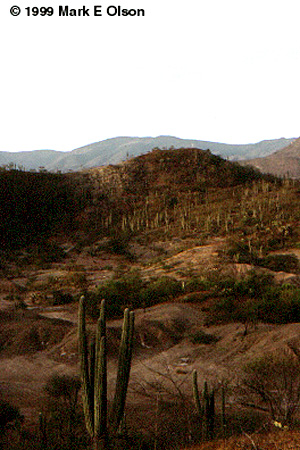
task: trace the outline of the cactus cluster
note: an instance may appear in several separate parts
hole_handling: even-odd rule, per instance
[[[197,376],[197,371],[193,370],[193,391],[194,399],[196,407],[200,421],[201,429],[204,425],[206,439],[213,439],[215,432],[215,419],[216,415],[215,410],[215,391],[214,389],[210,391],[209,390],[207,382],[204,383],[204,389],[202,394],[200,394],[198,385]],[[225,424],[225,403],[224,392],[222,389],[222,425]]]
[[[100,307],[100,315],[97,324],[96,334],[89,346],[87,337],[85,311],[85,298],[81,297],[79,305],[79,339],[80,369],[81,373],[83,406],[85,421],[87,430],[92,439],[94,450],[106,450],[109,445],[108,434],[112,435],[116,434],[123,418],[131,365],[133,340],[134,322],[134,313],[126,309],[124,312],[123,326],[119,351],[119,360],[115,393],[110,416],[108,418],[107,385],[107,353],[106,332],[105,301],[103,300]]]

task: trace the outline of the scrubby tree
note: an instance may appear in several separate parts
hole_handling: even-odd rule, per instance
[[[256,408],[267,412],[272,420],[284,425],[289,424],[292,422],[300,400],[300,363],[297,357],[291,353],[285,352],[280,353],[272,353],[261,357],[246,365],[244,369],[244,376],[241,385],[242,399],[242,403],[247,406]]]

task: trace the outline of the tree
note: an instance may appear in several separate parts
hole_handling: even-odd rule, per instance
[[[246,365],[244,369],[244,376],[241,384],[242,400],[243,405],[251,407],[268,412],[272,420],[278,422],[283,425],[291,424],[300,400],[300,362],[296,356],[288,352],[284,352],[280,354],[268,354]]]

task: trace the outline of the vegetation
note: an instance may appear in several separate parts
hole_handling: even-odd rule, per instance
[[[113,252],[131,256],[127,246],[132,233],[153,232],[157,231],[163,236],[190,234],[224,236],[234,239],[242,248],[228,250],[228,254],[241,261],[258,256],[263,257],[262,252],[283,248],[297,239],[300,213],[295,183],[280,180],[260,173],[249,167],[242,167],[205,151],[194,149],[156,150],[115,167],[110,175],[109,170],[99,173],[92,171],[80,174],[29,173],[14,169],[0,172],[1,195],[0,200],[0,211],[3,218],[0,231],[2,248],[24,246],[48,237],[59,231],[68,230],[68,235],[78,236],[84,233],[92,239],[95,235],[110,236],[107,248]]]
[[[262,410],[267,411],[273,422],[279,423],[282,427],[291,425],[299,405],[300,397],[300,364],[298,358],[294,355],[290,353],[281,354],[271,354],[261,357],[247,365],[244,369],[244,377],[241,383],[242,401],[246,406]]]
[[[218,341],[218,338],[215,336],[211,334],[207,333],[202,330],[199,330],[191,336],[191,341],[195,344],[210,344]]]
[[[0,226],[0,244],[2,249],[7,249],[11,250],[17,247],[24,247],[30,244],[39,242],[56,232],[65,228],[71,231],[75,226],[75,220],[78,214],[86,204],[87,193],[81,191],[79,194],[73,179],[66,175],[47,173],[38,173],[24,172],[21,170],[6,170],[0,172],[0,214],[2,219]]]
[[[271,275],[260,274],[253,272],[239,281],[233,278],[225,279],[217,284],[219,290],[217,299],[208,312],[208,323],[223,323],[235,321],[245,323],[246,326],[252,323],[262,322],[273,323],[288,323],[300,321],[300,291],[299,287],[292,285],[276,285]]]
[[[90,350],[88,350],[88,346],[85,321],[85,312],[84,297],[82,297],[80,302],[79,311],[79,347],[81,366],[81,375],[83,390],[83,405],[86,427],[93,441],[93,446],[94,450],[105,450],[110,447],[108,432],[108,416],[107,409],[108,405],[107,394],[107,354],[106,331],[105,301],[101,301],[100,315],[97,325],[96,339],[92,341]],[[126,309],[124,313],[124,320],[120,346],[119,359],[116,387],[110,418],[110,433],[115,436],[123,418],[131,364],[133,342],[134,324],[134,313]]]
[[[225,160],[206,151],[196,149],[164,150],[156,149],[150,153],[113,167],[74,174],[29,173],[13,168],[0,171],[0,212],[2,219],[0,226],[0,273],[7,282],[6,299],[14,300],[16,308],[7,315],[1,313],[0,351],[2,355],[23,355],[46,351],[58,344],[73,325],[57,321],[49,328],[47,319],[35,316],[25,302],[28,292],[36,290],[40,296],[32,295],[31,301],[54,306],[72,303],[84,293],[86,299],[80,301],[79,329],[81,369],[81,382],[76,378],[55,375],[46,383],[38,433],[30,438],[19,431],[14,450],[26,448],[50,450],[87,449],[89,435],[95,449],[105,449],[110,446],[135,449],[174,448],[192,441],[207,440],[257,428],[259,414],[281,424],[291,426],[294,422],[299,401],[299,361],[294,354],[272,355],[245,366],[239,407],[235,405],[229,414],[221,384],[211,379],[200,389],[196,371],[193,376],[194,404],[191,393],[168,369],[163,373],[156,373],[156,381],[147,381],[140,389],[151,402],[147,411],[139,411],[133,404],[125,422],[124,411],[130,370],[133,338],[133,316],[128,309],[148,308],[161,302],[193,302],[206,318],[206,324],[243,323],[245,336],[251,325],[259,322],[281,324],[300,321],[299,260],[290,249],[298,246],[300,215],[298,182],[278,179]],[[158,262],[155,276],[149,276],[146,265],[138,260],[134,247],[141,243],[150,251],[153,243],[176,245],[176,239],[193,241],[194,245],[220,239],[225,244],[219,252],[219,262],[212,270],[185,268],[185,272],[176,269],[175,264]],[[153,354],[142,326],[156,327],[157,333],[174,346],[185,338],[193,343],[196,356],[198,350],[204,353],[219,345],[217,335],[190,326],[179,316],[166,325],[148,321],[145,314],[139,330],[143,351]],[[107,395],[107,351],[105,318],[118,318],[124,315],[115,397],[111,404]],[[109,276],[96,287],[91,287],[92,275],[83,265],[77,270],[70,254],[92,256],[96,265],[107,256]],[[5,434],[21,425],[21,416],[18,409],[3,401],[1,431]],[[70,266],[66,275],[39,277],[41,272],[60,263]],[[27,278],[27,267],[34,267],[36,274],[26,285],[9,285],[11,277]],[[269,271],[295,274],[295,283],[277,283]],[[92,322],[98,318],[96,335],[90,338],[92,325],[86,325],[85,313]],[[174,374],[191,381],[190,374],[183,365]],[[255,268],[246,275],[237,273],[244,264]],[[228,276],[221,268],[229,265],[235,268],[236,274]],[[126,440],[117,443],[116,436],[121,430]],[[77,401],[80,388],[83,394],[83,404]],[[61,243],[70,242],[70,253]],[[255,415],[244,409],[255,406]],[[117,273],[120,262],[126,267]],[[129,270],[134,265],[138,265],[140,270]]]
[[[44,389],[46,396],[46,400],[44,404],[44,409],[39,416],[39,436],[42,448],[49,450],[53,448],[58,448],[72,450],[73,448],[80,447],[80,439],[77,438],[76,432],[82,422],[82,418],[78,411],[78,395],[81,384],[78,376],[61,375],[55,374],[48,378]]]
[[[213,439],[214,435],[215,427],[215,393],[214,389],[209,391],[207,382],[204,383],[204,390],[202,396],[200,395],[198,386],[197,375],[197,371],[193,370],[193,390],[194,398],[200,422],[204,422],[206,439]]]
[[[134,271],[114,278],[100,285],[94,293],[90,292],[86,293],[87,312],[90,316],[96,318],[99,313],[99,306],[102,299],[107,300],[106,308],[108,317],[119,317],[123,312],[124,308],[129,307],[134,308],[146,308],[154,305],[158,303],[171,300],[182,293],[182,283],[170,277],[155,278],[149,281],[143,280],[139,272]]]

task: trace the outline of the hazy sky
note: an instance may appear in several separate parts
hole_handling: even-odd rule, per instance
[[[298,137],[300,133],[299,109],[300,101],[300,35],[299,28],[300,0],[180,0],[81,0],[2,0],[0,8],[1,60],[1,118],[0,151],[20,151],[40,149],[50,149],[66,151],[97,141],[118,136],[145,136],[172,135],[176,137],[232,143],[248,143],[268,139]],[[146,16],[108,16],[107,7],[112,15],[119,4],[124,9],[144,9]],[[90,16],[59,16],[59,5],[70,9],[86,8]],[[53,16],[32,15],[35,5],[53,8]],[[10,12],[11,6],[20,6],[21,14],[14,17]],[[102,16],[94,16],[94,5],[101,5]]]

